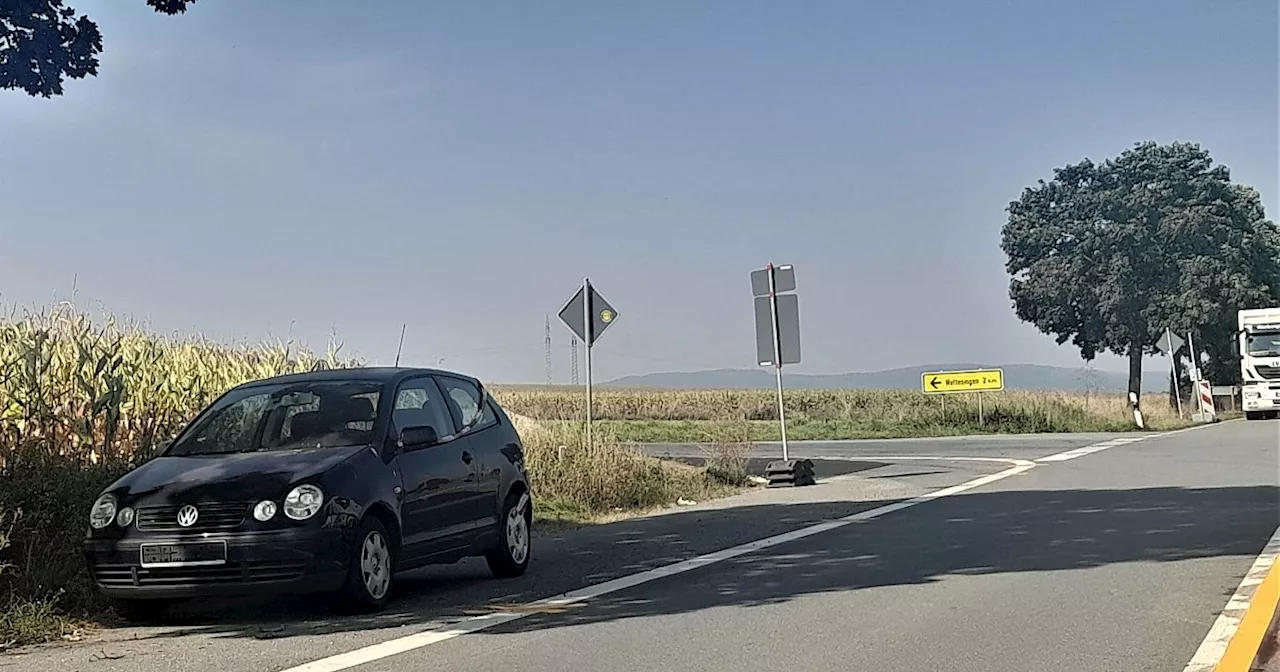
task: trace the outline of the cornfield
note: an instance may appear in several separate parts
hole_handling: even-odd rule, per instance
[[[65,302],[45,312],[0,321],[0,468],[8,452],[19,446],[38,447],[57,456],[90,464],[133,459],[172,435],[213,399],[231,387],[249,380],[324,367],[335,368],[359,365],[358,361],[339,358],[341,345],[332,342],[323,357],[287,341],[257,346],[226,346],[200,337],[154,336],[137,323],[121,322],[109,315],[99,322]]]

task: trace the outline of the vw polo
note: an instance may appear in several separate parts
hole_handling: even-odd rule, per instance
[[[523,575],[530,561],[531,495],[521,439],[507,414],[476,378],[433,369],[365,368],[311,372],[250,382],[231,389],[203,410],[157,457],[129,472],[105,489],[90,508],[84,554],[97,588],[133,617],[156,616],[172,601],[202,596],[253,593],[341,592],[353,606],[376,611],[387,604],[397,572],[472,556],[483,556],[495,577]]]

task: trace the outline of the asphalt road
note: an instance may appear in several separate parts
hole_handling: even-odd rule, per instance
[[[1234,423],[1121,445],[1111,436],[1060,436],[794,444],[794,454],[817,458],[823,483],[812,488],[764,491],[645,518],[537,538],[535,568],[523,579],[494,582],[475,561],[424,571],[403,581],[403,594],[390,612],[374,618],[345,619],[310,601],[202,606],[183,628],[114,629],[82,642],[0,656],[0,670],[280,670],[320,660],[319,670],[690,670],[1090,670],[1182,670],[1277,524],[1280,423]],[[609,581],[593,599],[531,610],[516,606]],[[791,537],[690,562],[692,558],[787,532]],[[1101,442],[1107,450],[1070,453],[1075,459],[1029,462]],[[635,574],[682,562],[659,576]],[[688,447],[655,448],[677,455]],[[965,482],[968,489],[938,491]]]

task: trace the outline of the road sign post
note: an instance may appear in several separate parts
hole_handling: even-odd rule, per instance
[[[782,461],[769,464],[766,469],[771,486],[790,485],[809,485],[815,482],[812,469],[812,462],[808,460],[791,461],[786,426],[782,370],[784,365],[799,363],[801,359],[798,300],[794,268],[790,265],[775,266],[771,263],[764,268],[751,272],[750,279],[754,300],[757,363],[762,366],[772,366],[775,371],[776,391],[782,449]]]
[[[1171,329],[1167,328],[1164,336],[1157,342],[1156,347],[1169,357],[1170,370],[1173,382],[1175,401],[1180,419],[1184,417],[1177,372],[1175,354],[1184,346],[1184,341],[1178,336],[1172,333]]]
[[[922,374],[922,390],[927,395],[941,395],[945,405],[945,394],[977,394],[979,420],[980,424],[984,423],[985,408],[982,393],[1004,391],[1003,369],[979,369],[977,370],[926,372]]]
[[[581,288],[560,310],[558,317],[585,346],[585,379],[586,402],[585,418],[586,446],[589,451],[592,446],[593,385],[592,360],[592,350],[595,343],[603,332],[614,323],[619,313],[595,289],[588,278],[584,278]]]

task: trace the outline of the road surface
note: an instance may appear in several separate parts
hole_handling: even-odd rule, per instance
[[[404,581],[401,599],[385,615],[354,619],[335,616],[322,605],[273,601],[254,605],[205,605],[184,627],[122,629],[97,634],[89,641],[0,656],[0,670],[293,670],[297,672],[459,670],[933,670],[1000,672],[1016,670],[1184,670],[1277,526],[1280,423],[1231,423],[1164,436],[1063,436],[796,444],[793,453],[818,459],[824,483],[807,489],[761,491],[647,518],[538,538],[534,569],[521,580],[493,581],[476,561],[426,570]],[[678,454],[680,446],[654,449]]]

